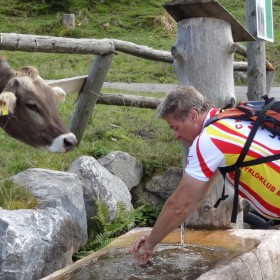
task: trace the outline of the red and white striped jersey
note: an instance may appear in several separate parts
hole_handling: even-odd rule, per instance
[[[231,165],[235,163],[246,141],[248,135],[252,127],[252,122],[232,119],[223,119],[213,123],[202,130],[201,134],[197,137],[190,148],[188,158],[187,165],[185,169],[186,173],[195,178],[202,181],[208,181],[217,169],[217,168]],[[251,203],[253,207],[266,217],[273,219],[280,219],[280,160],[242,168],[239,184],[239,195]],[[274,154],[280,153],[280,136],[273,137],[272,133],[265,129],[259,128],[244,161],[255,159]],[[234,171],[227,174],[226,179],[233,187],[234,184]],[[204,123],[211,117],[217,113],[218,109],[211,109],[206,116]]]

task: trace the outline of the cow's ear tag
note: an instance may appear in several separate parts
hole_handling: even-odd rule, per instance
[[[8,115],[8,110],[5,104],[3,103],[1,103],[0,106],[1,111],[3,116],[6,115]]]

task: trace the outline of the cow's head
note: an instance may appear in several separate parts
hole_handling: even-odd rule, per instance
[[[23,67],[20,71],[16,72],[10,68],[4,57],[0,56],[0,126],[12,137],[33,147],[40,148],[45,148],[52,152],[66,152],[74,148],[77,142],[75,135],[69,131],[62,122],[58,115],[57,108],[58,101],[64,98],[65,92],[60,88],[53,88],[46,84],[40,76],[34,67]]]

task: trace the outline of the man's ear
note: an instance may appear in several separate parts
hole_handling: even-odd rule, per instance
[[[55,96],[57,103],[63,103],[65,100],[66,94],[64,90],[60,87],[53,87],[52,89],[54,90],[55,94]]]
[[[193,120],[197,120],[198,118],[198,112],[194,109],[190,109],[189,112],[189,114],[188,114],[191,119]]]
[[[12,114],[14,113],[14,109],[16,105],[16,97],[14,93],[12,92],[2,92],[0,95],[0,115],[4,116],[5,115]]]

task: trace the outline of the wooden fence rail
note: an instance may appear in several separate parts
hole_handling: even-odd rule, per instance
[[[79,39],[59,37],[45,36],[8,33],[0,33],[0,50],[34,52],[57,53],[80,54],[107,55],[118,51],[139,57],[155,61],[159,61],[169,63],[173,63],[174,59],[170,51],[156,50],[147,46],[139,45],[129,42],[113,39]],[[234,62],[234,71],[247,71],[247,62]]]
[[[89,75],[75,78],[60,80],[59,85],[67,92],[79,92],[79,98],[72,117],[70,125],[71,131],[77,135],[78,142],[80,143],[87,125],[88,120],[92,114],[95,103],[109,104],[125,106],[135,106],[149,108],[156,108],[160,100],[147,97],[137,97],[122,95],[101,94],[100,91],[114,55],[118,51],[142,58],[169,63],[174,63],[174,58],[171,52],[153,49],[148,47],[124,41],[113,39],[79,39],[59,37],[33,35],[9,33],[0,33],[0,50],[17,51],[55,53],[80,54],[91,54],[96,56],[93,62],[93,65],[89,72]],[[247,71],[247,62],[234,62],[233,67],[235,71]],[[244,51],[238,44],[235,49],[240,52]],[[53,86],[58,85],[58,82],[50,81],[49,83]]]

